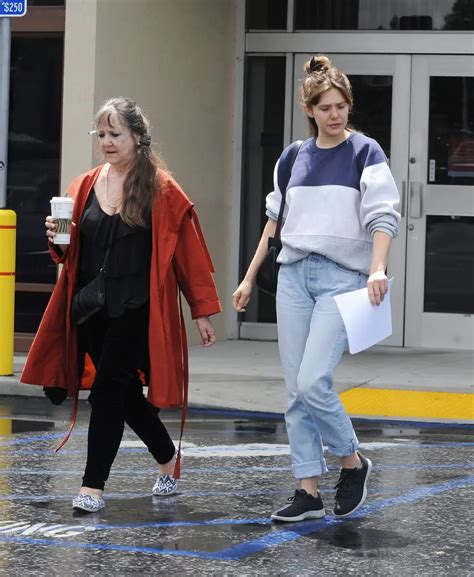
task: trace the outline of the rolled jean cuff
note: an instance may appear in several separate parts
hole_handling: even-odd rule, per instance
[[[344,457],[349,456],[355,453],[359,446],[359,442],[357,438],[354,438],[349,444],[342,446],[336,447],[328,445],[328,449],[330,453],[339,457]]]
[[[292,466],[294,477],[297,479],[304,479],[319,476],[328,472],[325,459],[323,459],[295,465]]]

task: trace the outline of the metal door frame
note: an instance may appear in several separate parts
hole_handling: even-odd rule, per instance
[[[474,216],[474,186],[427,184],[428,167],[429,95],[430,77],[441,77],[474,76],[474,60],[473,56],[457,55],[434,56],[426,55],[414,55],[412,67],[410,135],[408,199],[407,226],[414,229],[407,232],[407,291],[405,326],[405,342],[406,346],[465,349],[474,349],[474,320],[472,315],[445,313],[423,313],[424,301],[424,286],[426,223],[426,214],[445,215]],[[449,189],[455,194],[447,194]]]
[[[406,88],[410,81],[410,56],[385,54],[370,55],[364,54],[336,54],[326,53],[335,65],[349,74],[388,75],[393,77],[392,92],[391,135],[391,169],[398,187],[402,195],[402,219],[399,236],[392,246],[389,263],[390,275],[396,278],[392,291],[393,333],[383,344],[398,346],[403,346],[404,325],[405,276],[406,233],[405,200],[405,195],[408,167],[408,149],[410,93]],[[291,97],[292,105],[286,109],[285,127],[290,121],[292,128],[286,143],[299,138],[307,138],[307,122],[298,100],[298,90],[304,62],[311,57],[312,53],[287,55],[287,62],[291,57],[291,63],[287,67],[287,71],[294,71],[290,78],[291,82]],[[241,323],[241,338],[264,340],[273,340],[277,338],[276,325],[265,323]]]

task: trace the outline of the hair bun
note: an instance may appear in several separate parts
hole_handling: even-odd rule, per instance
[[[309,75],[315,73],[325,72],[331,67],[331,63],[330,59],[323,55],[313,56],[305,65],[304,70]]]

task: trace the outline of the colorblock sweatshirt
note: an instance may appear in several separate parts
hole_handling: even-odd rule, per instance
[[[304,141],[292,168],[286,195],[286,202],[283,216],[284,222],[281,235],[282,247],[278,260],[282,264],[288,264],[304,258],[311,253],[318,253],[350,269],[368,274],[372,255],[372,236],[377,230],[394,237],[398,234],[399,212],[399,194],[382,149],[376,141],[360,133],[352,132],[344,142],[333,148],[325,149],[317,147],[314,137]],[[286,148],[275,167],[274,176],[274,190],[266,197],[266,213],[269,218],[277,220],[282,197],[277,178],[278,164],[285,153]]]

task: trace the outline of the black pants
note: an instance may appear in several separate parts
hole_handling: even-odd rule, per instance
[[[138,435],[158,463],[168,463],[175,453],[175,447],[155,408],[145,399],[137,372],[137,368],[147,372],[149,367],[148,342],[149,307],[147,305],[138,309],[129,309],[119,318],[108,318],[100,312],[78,327],[79,351],[81,359],[87,351],[96,366],[96,376],[89,399],[91,410],[88,437],[87,463],[83,480],[83,486],[103,490],[122,439],[125,422]]]

